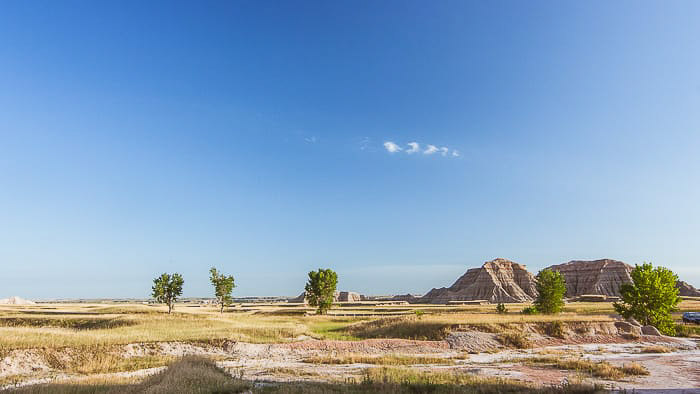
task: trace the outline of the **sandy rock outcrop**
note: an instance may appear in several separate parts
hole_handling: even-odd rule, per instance
[[[609,259],[603,259],[591,261],[572,261],[562,264],[550,266],[549,269],[560,272],[566,281],[567,292],[566,297],[572,297],[596,294],[610,296],[619,296],[620,285],[624,283],[632,283],[630,273],[633,267],[623,262]]]
[[[484,263],[482,267],[470,269],[449,288],[435,288],[422,297],[417,301],[423,303],[446,303],[454,301],[486,300],[493,303],[528,302],[533,301],[537,294],[534,276],[526,270],[525,266],[503,258],[499,258]]]
[[[700,297],[700,290],[697,289],[688,283],[683,281],[677,281],[676,286],[679,290],[679,295],[682,296],[696,297]]]
[[[357,302],[361,301],[361,296],[359,293],[353,292],[342,291],[338,293],[337,301],[340,302]]]

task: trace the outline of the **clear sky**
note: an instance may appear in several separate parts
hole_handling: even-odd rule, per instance
[[[236,295],[299,295],[309,270],[327,266],[339,272],[339,288],[370,294],[420,293],[450,284],[467,269],[499,256],[523,263],[532,271],[574,259],[616,258],[632,264],[648,261],[669,267],[697,287],[700,281],[700,1],[245,1],[199,2],[115,1],[31,1],[2,1],[0,13],[0,298],[16,294],[28,298],[108,297],[147,297],[156,274],[177,271],[185,276],[185,296],[209,296],[208,270],[211,265],[236,276]]]

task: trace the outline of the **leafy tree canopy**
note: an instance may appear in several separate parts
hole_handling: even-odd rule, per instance
[[[210,281],[213,285],[217,304],[220,308],[220,312],[223,313],[224,308],[232,303],[232,292],[235,287],[234,278],[232,275],[227,276],[222,273],[219,273],[216,268],[212,267],[210,270]]]
[[[538,273],[537,277],[536,286],[538,292],[538,296],[534,303],[535,309],[541,313],[550,314],[559,313],[564,305],[563,299],[566,292],[566,287],[564,279],[560,272],[544,269]]]
[[[614,304],[615,310],[625,318],[634,318],[644,325],[653,325],[662,333],[668,335],[675,335],[675,325],[670,313],[676,311],[681,299],[678,295],[679,291],[675,284],[679,277],[665,267],[653,267],[651,263],[644,263],[636,266],[631,273],[632,284],[627,283],[620,286],[621,301]]]
[[[171,313],[174,307],[174,304],[180,295],[181,297],[184,280],[178,272],[171,275],[166,273],[164,273],[153,280],[152,292],[152,296],[158,303],[165,303],[168,307],[168,313]]]
[[[309,278],[305,288],[305,295],[310,305],[316,307],[319,314],[325,314],[332,306],[337,284],[337,273],[330,269],[319,269],[316,271],[312,271],[307,274]]]

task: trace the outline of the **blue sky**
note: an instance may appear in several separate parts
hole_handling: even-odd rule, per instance
[[[700,285],[700,114],[700,3],[692,1],[651,2],[473,1],[166,2],[7,1],[0,8],[0,295],[39,298],[100,297],[146,297],[157,273],[177,271],[185,276],[185,296],[209,296],[207,270],[212,265],[237,277],[236,295],[294,295],[301,292],[308,270],[327,266],[339,271],[341,289],[373,294],[420,292],[450,284],[467,269],[501,256],[526,264],[531,271],[574,259],[617,258],[633,264],[648,261],[669,267],[695,286]]]

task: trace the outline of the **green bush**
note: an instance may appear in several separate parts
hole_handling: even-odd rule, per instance
[[[523,314],[531,315],[538,314],[538,310],[537,310],[536,306],[532,305],[532,306],[525,307],[522,311]]]

